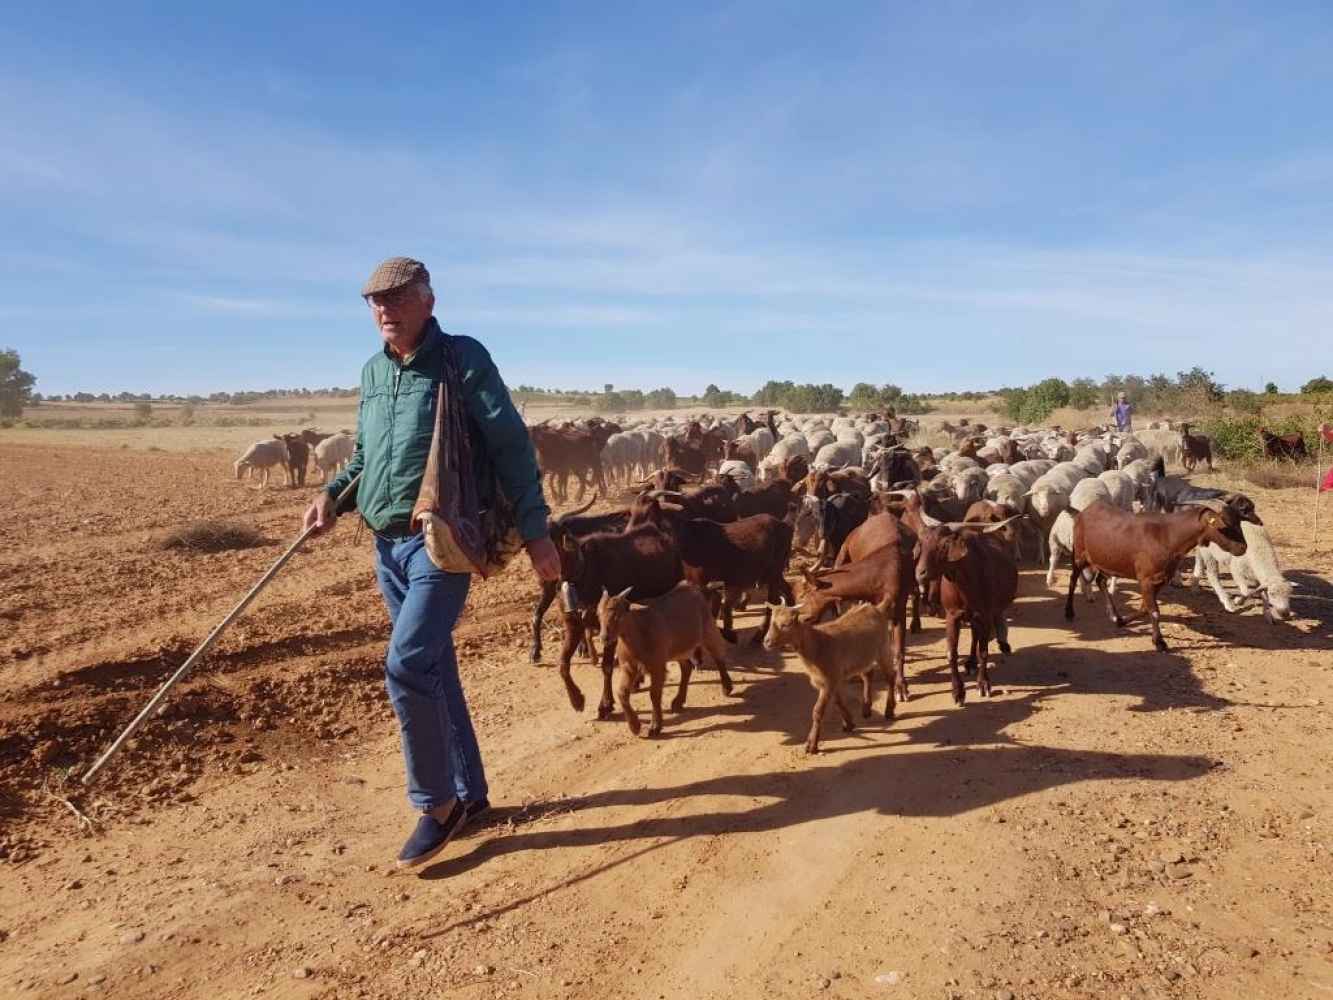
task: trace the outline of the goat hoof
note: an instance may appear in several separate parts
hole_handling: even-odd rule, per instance
[[[1012,648],[1010,644],[1006,642],[999,642],[999,648],[1001,653],[1007,656],[1012,654]]]
[[[922,627],[920,622],[913,622],[910,627],[910,632],[913,634],[918,634],[922,631]]]
[[[647,729],[646,734],[647,738],[652,738],[660,736],[662,731],[662,726],[652,725]]]
[[[872,717],[873,711],[869,704],[862,705],[862,718],[868,719]]]
[[[639,737],[641,730],[641,724],[637,718],[632,716],[626,718],[627,725],[632,734]]]
[[[613,711],[613,707],[608,704],[599,704],[598,709],[598,720],[605,720],[611,718]]]
[[[682,698],[675,698],[671,703],[670,707],[673,712],[681,712],[685,706],[685,700]]]
[[[574,710],[581,713],[584,709],[586,704],[585,698],[579,690],[571,688],[568,692],[570,703]]]
[[[1156,640],[1154,644],[1156,648],[1159,652],[1166,652],[1170,650],[1167,644],[1164,640]]]
[[[1114,624],[1118,627],[1122,628],[1125,627],[1126,621],[1122,616],[1116,616],[1114,620]]]
[[[1065,619],[1070,621],[1074,620],[1075,616],[1072,607],[1067,606],[1064,614]]]
[[[808,755],[814,755],[818,753],[818,746],[814,743],[807,743],[805,746],[805,753]]]
[[[723,629],[720,633],[727,642],[734,644],[737,642],[737,635],[733,629]]]
[[[734,685],[730,678],[724,675],[721,681],[722,690],[725,695],[729,696],[733,693]]]
[[[961,706],[965,704],[965,692],[961,689],[955,689],[953,692],[953,699],[956,705]]]

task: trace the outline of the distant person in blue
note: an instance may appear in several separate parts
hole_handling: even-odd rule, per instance
[[[1132,429],[1132,405],[1128,402],[1126,392],[1119,392],[1117,400],[1111,410],[1111,416],[1114,420],[1118,431],[1122,433],[1130,433]]]

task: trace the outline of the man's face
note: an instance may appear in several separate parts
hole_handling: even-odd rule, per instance
[[[384,293],[376,293],[365,297],[377,326],[386,344],[399,353],[405,353],[414,348],[426,323],[433,311],[434,297],[432,293],[422,294],[422,286],[413,284]]]

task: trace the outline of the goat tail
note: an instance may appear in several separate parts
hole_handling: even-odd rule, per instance
[[[1159,477],[1166,477],[1165,459],[1164,456],[1159,454],[1154,460],[1151,467],[1152,472]]]

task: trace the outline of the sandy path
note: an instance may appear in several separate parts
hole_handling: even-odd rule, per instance
[[[723,696],[710,670],[696,674],[688,707],[652,742],[570,710],[552,667],[524,660],[531,579],[519,569],[477,589],[459,637],[498,815],[417,876],[392,875],[390,862],[409,826],[395,736],[378,679],[384,615],[370,586],[367,543],[345,527],[298,563],[86,804],[103,820],[103,834],[87,838],[39,787],[96,749],[275,554],[301,503],[294,493],[246,491],[200,456],[144,455],[144,475],[185,481],[209,515],[255,519],[276,544],[247,552],[161,561],[147,546],[162,511],[119,502],[91,575],[84,545],[46,538],[7,555],[1,594],[14,625],[0,678],[0,849],[0,985],[19,996],[115,996],[952,997],[1314,997],[1333,994],[1333,802],[1329,618],[1269,627],[1253,614],[1227,617],[1210,595],[1173,591],[1166,613],[1171,654],[1152,654],[1143,629],[1118,634],[1086,604],[1070,630],[1037,571],[1026,572],[1012,636],[1017,653],[995,671],[996,698],[952,706],[937,621],[908,646],[914,696],[891,725],[876,717],[846,736],[830,720],[820,756],[800,752],[813,695],[792,659],[742,648],[734,697]],[[1290,566],[1327,576],[1330,559],[1299,544],[1303,495],[1256,495]],[[24,453],[31,475],[84,503],[83,488]],[[586,663],[575,672],[586,692],[597,682]]]

